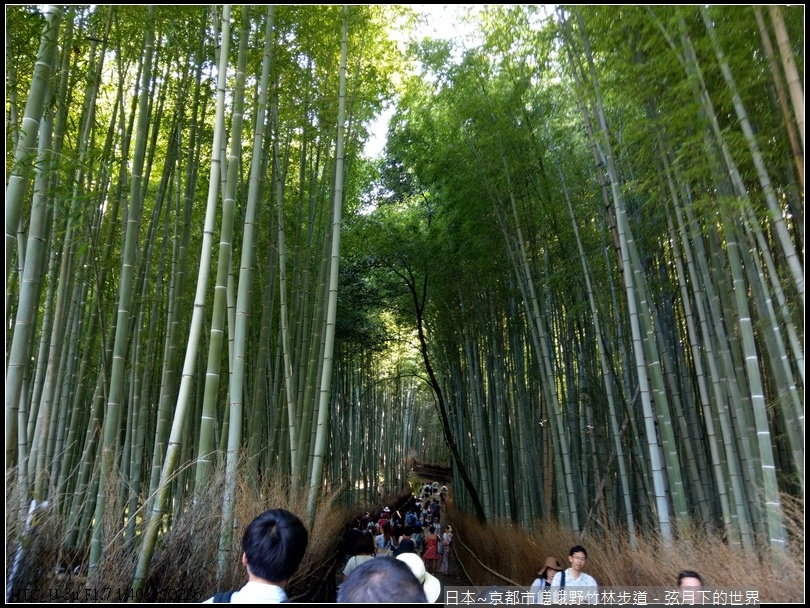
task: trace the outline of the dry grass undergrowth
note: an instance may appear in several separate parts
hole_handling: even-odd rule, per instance
[[[168,510],[176,514],[168,533],[160,537],[153,556],[144,601],[168,601],[167,591],[174,591],[173,601],[201,601],[213,595],[217,590],[238,589],[246,582],[246,574],[241,562],[241,540],[245,527],[258,515],[268,509],[281,507],[290,510],[306,522],[307,489],[291,497],[286,479],[266,479],[258,491],[249,487],[241,473],[236,493],[235,516],[228,570],[218,587],[216,579],[222,508],[223,476],[220,472],[207,486],[205,494],[197,504],[171,505]],[[137,554],[130,539],[122,531],[109,528],[103,558],[96,573],[88,579],[87,564],[87,548],[68,550],[64,547],[66,524],[50,509],[42,512],[30,532],[23,537],[23,558],[14,579],[14,589],[36,591],[36,598],[19,593],[14,601],[118,601],[130,588],[137,562]],[[317,508],[314,523],[309,532],[309,544],[301,565],[287,585],[288,594],[293,601],[321,601],[334,596],[332,568],[348,521],[352,515],[346,508],[335,506],[335,493],[322,498]],[[6,558],[8,578],[19,544],[21,528],[13,514],[18,509],[19,500],[13,479],[6,478]],[[107,513],[121,512],[121,505],[110,504]]]
[[[446,506],[448,518],[443,521],[452,523],[455,531],[455,552],[470,578],[477,585],[511,585],[510,580],[528,588],[536,576],[537,567],[549,556],[555,556],[564,567],[568,567],[568,551],[573,545],[582,544],[589,553],[585,570],[602,585],[621,587],[674,587],[678,572],[683,569],[694,570],[702,575],[708,587],[729,588],[759,588],[759,601],[769,603],[804,602],[804,504],[785,495],[783,504],[790,541],[788,550],[782,558],[761,550],[756,558],[748,555],[740,548],[734,548],[717,535],[696,529],[683,530],[671,548],[665,549],[657,538],[649,534],[638,537],[638,552],[632,552],[626,531],[612,529],[603,533],[589,532],[582,538],[578,538],[554,521],[538,521],[530,532],[504,520],[481,525],[474,516],[461,513],[450,504]]]
[[[682,530],[672,548],[666,550],[653,535],[638,536],[638,552],[631,551],[627,534],[619,529],[597,532],[592,529],[580,540],[554,521],[538,521],[530,532],[509,522],[490,522],[483,527],[474,516],[459,513],[450,502],[445,505],[442,520],[453,524],[456,536],[455,551],[474,585],[530,585],[539,564],[552,554],[565,566],[569,548],[582,543],[588,550],[587,572],[604,586],[674,586],[678,570],[691,569],[702,573],[709,587],[758,587],[761,603],[803,602],[804,598],[804,503],[785,495],[782,502],[789,536],[789,549],[782,558],[761,550],[755,558],[728,544],[720,536],[697,529]],[[224,477],[219,473],[207,486],[205,494],[197,504],[171,505],[169,510],[176,515],[169,532],[160,537],[152,562],[145,601],[160,601],[155,590],[186,591],[173,601],[200,601],[220,590],[241,588],[247,578],[241,562],[241,537],[248,522],[266,509],[284,507],[306,520],[306,490],[292,497],[285,479],[265,479],[258,491],[250,488],[241,473],[236,497],[235,518],[228,571],[218,587],[216,581]],[[66,525],[50,508],[39,512],[31,531],[23,537],[23,556],[14,578],[15,601],[66,601],[71,602],[118,601],[130,586],[138,557],[132,542],[122,531],[109,528],[101,566],[91,579],[87,578],[87,548],[67,550],[64,545]],[[335,494],[322,498],[310,533],[308,549],[299,570],[288,583],[288,593],[293,602],[334,601],[334,567],[343,535],[356,511],[335,505]],[[6,543],[7,587],[23,529],[15,516],[20,504],[14,479],[6,473]],[[382,504],[397,505],[405,501],[406,495],[386,497]],[[121,513],[123,506],[110,499],[106,513]],[[23,596],[23,589],[37,596]]]

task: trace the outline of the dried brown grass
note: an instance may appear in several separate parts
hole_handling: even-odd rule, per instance
[[[168,531],[159,539],[152,561],[144,595],[140,599],[149,602],[166,600],[166,591],[175,591],[173,601],[199,602],[213,595],[217,590],[238,589],[246,582],[246,573],[241,561],[241,538],[245,528],[257,515],[270,508],[286,508],[306,522],[307,489],[292,494],[287,480],[279,476],[267,476],[259,489],[251,489],[242,473],[238,478],[229,565],[219,586],[216,582],[224,477],[220,471],[207,485],[205,493],[196,504],[171,505],[175,514]],[[41,512],[35,527],[23,539],[23,558],[13,584],[16,589],[38,590],[36,599],[18,594],[14,600],[86,602],[119,600],[125,597],[133,579],[137,558],[136,550],[122,530],[113,528],[111,522],[105,521],[108,542],[98,569],[91,578],[87,578],[87,549],[67,550],[61,543],[67,526],[51,509]],[[307,551],[297,572],[287,583],[288,596],[295,601],[325,601],[334,597],[334,564],[350,513],[346,508],[334,505],[338,493],[334,491],[320,499],[310,532]],[[6,563],[13,564],[22,528],[11,513],[19,502],[13,480],[7,476],[6,508],[7,514],[6,543]],[[120,513],[123,506],[111,501],[107,513]],[[76,564],[80,568],[76,575],[71,571]]]
[[[448,521],[453,524],[455,535],[455,552],[472,582],[478,586],[516,584],[528,587],[536,577],[536,571],[548,556],[555,556],[563,566],[568,567],[568,550],[579,543],[587,548],[588,556],[586,569],[601,585],[617,587],[674,587],[678,572],[684,569],[695,570],[702,575],[708,588],[759,588],[759,601],[766,603],[804,602],[804,506],[802,501],[783,495],[783,507],[789,539],[788,549],[783,556],[761,549],[755,558],[740,549],[733,547],[718,535],[695,527],[682,529],[672,548],[664,548],[657,535],[647,534],[637,536],[638,551],[633,552],[626,531],[613,529],[600,533],[590,533],[580,539],[553,520],[538,521],[530,531],[506,521],[494,521],[483,525],[473,516],[461,513],[450,504],[445,506]]]
[[[666,550],[654,534],[639,535],[637,552],[632,552],[626,532],[617,529],[577,537],[553,520],[538,521],[529,531],[503,520],[481,525],[474,516],[461,513],[449,501],[443,508],[443,521],[454,524],[456,553],[474,585],[530,585],[538,566],[551,554],[566,566],[569,547],[582,543],[588,550],[587,570],[603,586],[673,586],[679,569],[692,569],[702,573],[708,586],[727,588],[758,587],[761,603],[803,602],[804,596],[804,503],[790,496],[781,497],[789,539],[788,551],[779,558],[764,550],[755,559],[728,544],[721,537],[698,528],[682,529],[674,546]],[[24,557],[15,578],[14,589],[39,590],[36,598],[19,595],[14,600],[86,602],[117,600],[116,595],[129,589],[137,560],[136,550],[122,532],[107,522],[108,541],[100,567],[89,581],[86,577],[87,549],[67,549],[61,544],[67,525],[47,508],[38,514],[33,530],[23,538]],[[221,472],[212,479],[198,504],[171,505],[176,515],[155,551],[144,601],[158,601],[156,590],[185,590],[191,592],[174,600],[200,601],[217,592],[216,575],[220,531],[223,478]],[[334,568],[343,534],[355,511],[335,505],[336,491],[321,499],[310,534],[308,549],[299,570],[288,583],[288,594],[293,601],[332,601],[334,597]],[[250,488],[240,473],[236,496],[235,517],[229,567],[218,589],[238,589],[247,580],[240,559],[243,528],[256,516],[268,508],[285,507],[306,521],[306,490],[293,495],[285,478],[268,476],[258,490]],[[6,551],[7,577],[14,561],[22,529],[14,514],[20,504],[13,477],[6,476]],[[388,498],[381,504],[400,505],[410,492]],[[111,501],[107,513],[120,513],[123,506]],[[74,565],[80,565],[78,574],[71,572]]]

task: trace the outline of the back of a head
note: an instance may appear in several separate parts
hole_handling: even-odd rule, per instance
[[[337,597],[337,603],[426,603],[427,599],[421,583],[404,562],[391,558],[374,558],[363,563],[352,571],[340,587]]]
[[[355,555],[370,555],[374,554],[375,548],[373,537],[369,534],[364,534],[356,540],[354,547]]]
[[[248,566],[252,574],[270,582],[283,582],[290,578],[296,571],[305,553],[308,542],[308,532],[299,518],[292,513],[283,509],[272,509],[261,514],[250,523],[245,531],[242,542],[243,550],[247,558]]]

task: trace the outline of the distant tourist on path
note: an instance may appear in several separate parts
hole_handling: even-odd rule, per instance
[[[425,539],[425,551],[423,557],[428,570],[432,575],[436,569],[436,563],[439,557],[438,549],[438,545],[440,541],[439,536],[435,532],[435,528],[432,524],[428,529],[428,533]]]
[[[441,537],[442,552],[440,558],[439,573],[445,575],[449,575],[449,559],[451,546],[453,538],[453,533],[451,525],[445,525],[445,531]]]
[[[421,524],[417,523],[414,528],[414,532],[412,537],[415,543],[416,547],[416,553],[420,555],[424,554],[424,534],[423,529]]]
[[[441,508],[438,499],[433,499],[433,500],[429,507],[434,525],[439,526],[440,520],[440,516]]]
[[[355,555],[355,545],[357,541],[364,533],[360,526],[360,522],[358,519],[354,519],[351,524],[351,528],[345,533],[343,546],[344,560],[349,557]]]
[[[308,540],[308,532],[299,518],[292,513],[283,509],[273,509],[265,512],[254,519],[245,530],[242,541],[242,562],[247,571],[248,581],[239,591],[220,592],[203,603],[280,603],[288,601],[284,588],[287,581],[296,571],[306,551]]]
[[[396,549],[394,553],[397,556],[406,553],[416,553],[416,544],[412,537],[413,529],[409,526],[405,526],[402,537],[400,538]]]
[[[375,537],[376,549],[376,553],[377,557],[384,557],[391,556],[394,548],[394,540],[392,527],[390,523],[386,523],[379,535]]]
[[[382,512],[378,521],[378,529],[381,530],[389,520],[390,516],[390,510],[387,506],[383,508]]]

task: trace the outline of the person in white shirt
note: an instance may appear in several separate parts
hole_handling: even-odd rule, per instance
[[[552,599],[553,603],[589,603],[594,604],[598,603],[598,585],[595,579],[583,571],[587,558],[587,553],[584,547],[577,545],[569,549],[569,560],[571,567],[563,571],[556,573],[551,583],[551,588],[567,588],[564,600],[561,591],[555,591]]]
[[[239,591],[219,593],[203,603],[281,603],[287,601],[287,596],[284,588],[288,579],[294,574],[303,558],[308,544],[308,531],[299,518],[292,513],[283,509],[272,509],[261,514],[250,523],[245,531],[242,541],[243,552],[242,562],[247,571],[248,581]]]
[[[356,541],[354,549],[355,555],[349,559],[343,571],[343,576],[348,577],[354,569],[363,563],[375,557],[375,549],[374,538],[369,534],[364,534]]]

